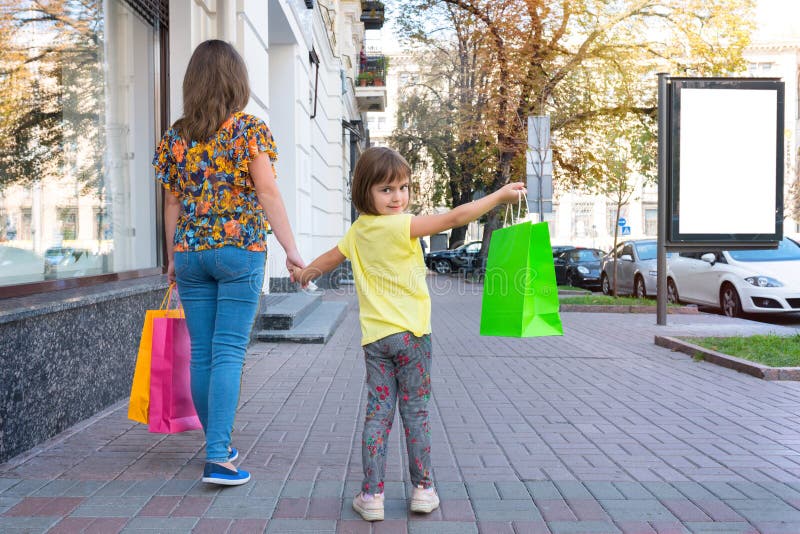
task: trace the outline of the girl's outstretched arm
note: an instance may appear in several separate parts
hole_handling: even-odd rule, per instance
[[[301,284],[304,287],[311,281],[317,278],[323,274],[331,271],[347,259],[336,246],[314,260],[305,268],[294,268],[293,273],[294,281]]]
[[[451,228],[462,226],[478,218],[500,204],[518,201],[521,195],[526,193],[525,185],[520,182],[511,182],[498,190],[478,200],[459,206],[448,212],[442,214],[425,216],[414,216],[411,221],[411,238],[416,238],[436,234]]]

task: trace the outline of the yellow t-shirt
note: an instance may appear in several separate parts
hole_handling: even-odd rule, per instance
[[[339,251],[351,261],[359,302],[363,346],[392,334],[408,330],[417,337],[431,332],[430,323],[431,306],[426,280],[426,270],[419,240],[410,236],[411,215],[360,215],[338,244]]]

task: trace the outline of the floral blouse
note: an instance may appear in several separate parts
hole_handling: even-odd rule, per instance
[[[250,177],[248,164],[261,152],[265,152],[273,163],[277,158],[277,149],[270,131],[263,121],[251,115],[239,112],[232,115],[221,127],[213,138],[203,143],[192,141],[188,146],[173,127],[165,133],[156,150],[153,162],[157,179],[164,187],[181,200],[182,209],[177,224],[174,242],[176,252],[206,250],[229,245],[253,251],[266,251],[267,221]]]

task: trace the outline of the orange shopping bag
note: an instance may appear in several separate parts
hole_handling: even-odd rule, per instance
[[[157,318],[180,318],[184,317],[182,308],[171,308],[173,292],[176,284],[172,283],[168,289],[159,309],[146,311],[131,390],[128,414],[129,419],[145,424],[149,423],[150,385],[153,327],[153,321]]]

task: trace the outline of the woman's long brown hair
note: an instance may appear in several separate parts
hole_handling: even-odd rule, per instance
[[[190,59],[183,82],[183,116],[175,122],[174,126],[180,136],[188,142],[194,141],[203,142],[213,136],[228,117],[246,106],[250,95],[249,80],[246,66],[242,58],[232,45],[222,40],[208,40],[197,46]]]

